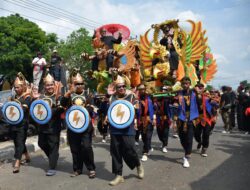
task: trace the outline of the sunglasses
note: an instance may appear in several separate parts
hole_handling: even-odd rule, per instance
[[[127,86],[123,85],[121,86],[117,86],[117,89],[124,88]]]
[[[79,86],[84,85],[84,83],[77,83],[74,85]]]

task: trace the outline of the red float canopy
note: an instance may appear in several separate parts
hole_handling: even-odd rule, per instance
[[[107,24],[102,26],[97,29],[96,30],[97,33],[96,34],[97,37],[100,37],[100,31],[101,29],[105,29],[106,31],[106,35],[111,35],[115,37],[116,38],[118,38],[119,33],[121,33],[123,38],[123,40],[127,40],[130,36],[130,30],[126,26],[119,24]]]

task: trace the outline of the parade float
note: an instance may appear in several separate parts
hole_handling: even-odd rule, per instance
[[[99,27],[95,32],[92,42],[95,51],[94,55],[82,54],[83,58],[90,60],[96,65],[90,72],[92,77],[96,80],[98,84],[96,90],[97,94],[110,94],[115,93],[111,83],[116,79],[117,75],[121,75],[126,81],[127,88],[134,88],[143,83],[146,85],[148,93],[156,95],[160,92],[163,86],[167,88],[169,95],[181,89],[180,81],[185,76],[189,77],[193,88],[198,82],[206,85],[212,80],[217,70],[217,65],[210,48],[207,42],[206,31],[202,29],[202,23],[189,20],[185,21],[190,25],[190,31],[180,26],[178,20],[167,20],[161,23],[154,24],[140,37],[139,41],[129,38],[130,34],[130,30],[126,26],[119,24],[109,24]],[[104,29],[107,36],[112,36],[115,40],[122,36],[122,42],[118,44],[113,44],[112,48],[103,42],[101,33]],[[107,67],[108,55],[112,55],[113,58],[111,67]]]
[[[185,21],[191,25],[191,31],[189,32],[178,25],[178,20],[168,20],[162,23],[152,25],[151,28],[146,31],[145,34],[140,36],[140,54],[141,66],[143,69],[144,80],[148,89],[152,93],[157,93],[161,86],[167,86],[170,92],[181,90],[180,82],[185,75],[191,79],[192,88],[198,83],[201,83],[205,85],[212,80],[217,70],[217,66],[207,42],[207,37],[205,37],[206,31],[202,29],[202,25],[201,22],[195,22],[190,20]],[[149,33],[153,30],[152,40],[149,40]],[[164,34],[161,38],[159,34]]]

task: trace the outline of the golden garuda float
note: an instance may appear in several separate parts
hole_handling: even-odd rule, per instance
[[[185,76],[190,77],[193,86],[195,86],[198,82],[206,85],[214,76],[217,70],[217,66],[207,42],[207,37],[205,37],[206,31],[202,29],[202,25],[201,22],[195,22],[191,20],[186,20],[191,26],[191,31],[189,32],[179,26],[178,20],[168,20],[162,23],[152,25],[151,28],[146,31],[145,34],[140,36],[140,57],[144,80],[152,92],[158,91],[158,87],[164,86],[168,86],[170,90],[175,91],[180,89],[180,80]],[[152,32],[152,40],[149,40],[149,33]],[[159,34],[163,34],[161,38]]]

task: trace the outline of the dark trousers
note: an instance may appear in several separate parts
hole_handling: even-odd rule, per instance
[[[222,118],[224,125],[225,132],[226,131],[228,131],[232,130],[231,120],[230,115],[230,110],[222,110],[221,113]]]
[[[60,133],[52,134],[43,133],[39,133],[39,137],[38,142],[39,147],[44,151],[49,160],[49,165],[50,169],[55,169],[57,165],[57,163],[59,156],[59,151],[60,137]]]
[[[184,122],[179,120],[178,123],[179,123],[178,126],[179,126],[178,133],[180,140],[182,146],[185,152],[185,155],[190,155],[192,151],[193,137],[194,129],[194,125],[192,121],[187,122],[187,127],[184,127]]]
[[[72,155],[73,163],[73,171],[76,172],[82,173],[83,168],[83,164],[85,164],[86,168],[90,171],[91,171],[95,170],[94,158],[93,147],[92,149],[91,139],[92,139],[91,135],[92,135],[91,131],[89,131],[82,133],[76,133],[69,130],[67,132],[68,141]]]
[[[240,130],[244,130],[243,121],[244,110],[242,105],[238,105],[237,108],[237,121],[238,129]]]
[[[59,63],[55,63],[57,64],[51,66],[49,72],[53,77],[56,81],[60,81],[61,78],[60,73],[61,67]]]
[[[25,144],[27,137],[27,129],[23,127],[24,128],[19,128],[15,130],[11,131],[11,136],[14,142],[15,149],[14,158],[18,160],[21,160],[22,156],[22,154],[27,153],[27,149]]]
[[[141,131],[142,138],[143,144],[143,154],[147,154],[151,148],[151,144],[153,132],[153,126],[150,122],[146,127],[147,128],[143,128]],[[142,127],[144,127],[143,125]]]
[[[100,118],[97,125],[98,131],[99,131],[102,136],[103,134],[103,137],[106,137],[108,132],[108,124],[105,125],[103,122],[104,122],[104,119]]]
[[[139,142],[139,138],[141,134],[141,129],[138,128],[138,130],[136,130],[135,141],[138,142]]]
[[[169,130],[169,126],[158,126],[157,128],[157,132],[159,140],[162,142],[162,147],[164,147],[168,145]]]
[[[123,159],[128,166],[128,167],[133,170],[135,167],[140,166],[140,163],[137,152],[136,153],[134,142],[134,136],[129,136],[117,135],[111,134],[111,139],[110,150],[112,158],[112,173],[116,174],[117,175],[122,175],[123,161]]]
[[[198,143],[202,145],[203,148],[208,148],[209,144],[209,140],[211,128],[207,123],[205,126],[203,126],[200,124],[195,127],[194,135],[195,139]]]
[[[231,107],[230,118],[232,128],[236,127],[235,126],[235,122],[236,118],[235,117],[235,113],[236,107],[234,106]]]
[[[106,62],[107,66],[106,64],[107,68],[106,69],[108,72],[109,69],[113,67],[114,57],[115,56],[109,53],[107,55]]]

